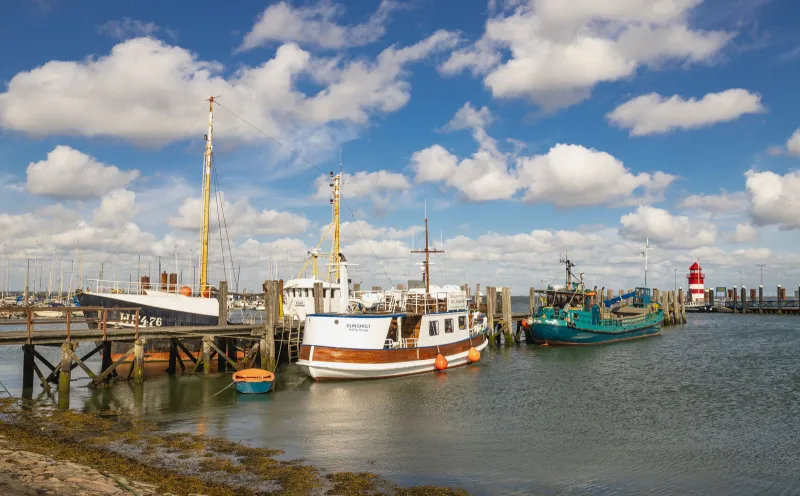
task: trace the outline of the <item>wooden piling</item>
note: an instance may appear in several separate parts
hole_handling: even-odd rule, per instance
[[[28,390],[33,389],[34,381],[34,369],[35,363],[34,346],[30,344],[26,344],[22,346],[23,352],[23,379],[22,386],[23,390]]]
[[[530,315],[534,315],[535,310],[536,306],[535,297],[535,288],[531,287],[530,289],[529,287],[529,313]]]
[[[314,313],[319,314],[324,313],[323,286],[322,282],[315,282],[313,286],[314,309]]]
[[[777,314],[780,315],[782,314],[782,286],[778,284],[777,291]]]
[[[59,380],[58,391],[58,400],[59,408],[69,408],[69,396],[71,376],[72,360],[69,352],[68,351],[72,346],[70,342],[66,341],[61,345],[61,354]]]
[[[488,327],[487,331],[489,339],[489,345],[494,346],[495,326],[494,317],[495,313],[496,295],[496,287],[487,287],[486,298],[486,309]]]
[[[742,315],[747,313],[747,308],[746,289],[744,286],[740,289],[741,295],[741,311]]]
[[[133,373],[134,383],[141,384],[144,380],[144,348],[145,340],[142,338],[135,340],[134,349]]]
[[[170,352],[168,365],[167,372],[169,375],[173,375],[176,373],[176,369],[178,357],[178,350],[177,345],[174,338],[170,338]]]
[[[763,287],[761,284],[758,289],[758,310],[759,314],[763,314]]]
[[[213,339],[209,336],[202,336],[202,359],[203,375],[209,375],[211,371],[211,347],[208,340]]]
[[[273,371],[276,367],[275,358],[275,330],[279,308],[279,287],[276,281],[265,281],[264,286],[265,293],[264,296],[266,316],[265,327],[265,335],[262,341],[262,367]],[[263,367],[266,358],[266,367]]]
[[[226,281],[219,281],[218,303],[219,307],[218,316],[218,325],[222,326],[228,324],[228,285]]]
[[[679,288],[677,303],[679,305],[676,307],[679,318],[680,324],[684,324],[687,322],[685,312],[685,296],[683,288]]]
[[[514,338],[512,317],[511,304],[511,296],[509,287],[504,287],[501,294],[502,300],[502,305],[503,325],[505,344],[509,345],[514,342]]]

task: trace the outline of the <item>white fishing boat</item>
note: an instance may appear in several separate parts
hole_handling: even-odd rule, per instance
[[[426,241],[424,250],[415,251],[426,255],[423,267],[424,288],[406,291],[391,290],[378,297],[374,294],[366,298],[364,294],[351,295],[348,277],[348,264],[343,255],[337,255],[337,283],[330,286],[330,304],[323,313],[307,313],[298,364],[306,374],[316,380],[376,379],[423,373],[450,367],[460,366],[479,359],[481,351],[488,345],[486,319],[477,312],[469,312],[465,291],[453,286],[438,288],[430,284],[430,254],[442,252],[428,248],[428,222],[425,218]],[[334,222],[338,225],[339,175],[334,178]]]

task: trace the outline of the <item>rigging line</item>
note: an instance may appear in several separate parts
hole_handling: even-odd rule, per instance
[[[225,257],[224,246],[222,238],[222,234],[220,214],[220,208],[221,200],[219,190],[215,188],[215,202],[217,214],[217,220],[221,252],[223,268],[223,276],[227,281],[227,266],[225,262]],[[213,168],[213,157],[212,160],[212,170]]]
[[[376,253],[372,247],[371,244],[365,235],[360,225],[360,223],[353,213],[349,205],[342,196],[341,200],[345,205],[356,224],[358,228],[366,242],[379,264],[384,274],[392,287],[394,287],[394,284],[387,272],[381,260]]]
[[[261,134],[288,151],[297,158],[320,171],[324,174],[326,173],[323,169],[301,156],[298,152],[290,148],[257,127],[235,113],[220,103],[215,99],[214,101],[216,105],[222,108]]]
[[[229,258],[231,265],[231,270],[233,274],[237,274],[234,277],[235,281],[233,281],[238,289],[239,277],[234,268],[234,263],[231,245],[224,208],[224,204],[221,200],[219,203],[221,209],[223,222],[225,231],[225,236],[227,241],[229,254]],[[212,155],[212,170],[216,191],[221,194],[216,166],[214,157]],[[223,226],[219,226],[221,230]]]

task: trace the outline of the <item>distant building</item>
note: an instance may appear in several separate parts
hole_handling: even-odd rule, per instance
[[[705,300],[705,295],[704,280],[705,276],[699,263],[696,261],[689,269],[688,279],[689,287],[689,293],[690,301],[694,301],[701,302]]]
[[[423,288],[424,286],[424,281],[422,280],[408,280],[408,289],[414,289]]]

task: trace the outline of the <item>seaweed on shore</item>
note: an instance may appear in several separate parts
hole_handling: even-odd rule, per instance
[[[49,405],[28,401],[21,407],[15,400],[1,399],[0,404],[0,432],[21,449],[93,467],[107,473],[120,474],[129,479],[154,485],[160,493],[217,495],[222,496],[268,494],[295,495],[299,496],[322,494],[340,495],[451,496],[466,495],[465,491],[431,486],[404,488],[370,473],[335,472],[323,477],[316,468],[299,460],[276,460],[283,451],[254,447],[215,437],[162,431],[153,423],[119,416],[115,419],[81,412],[56,410]]]

